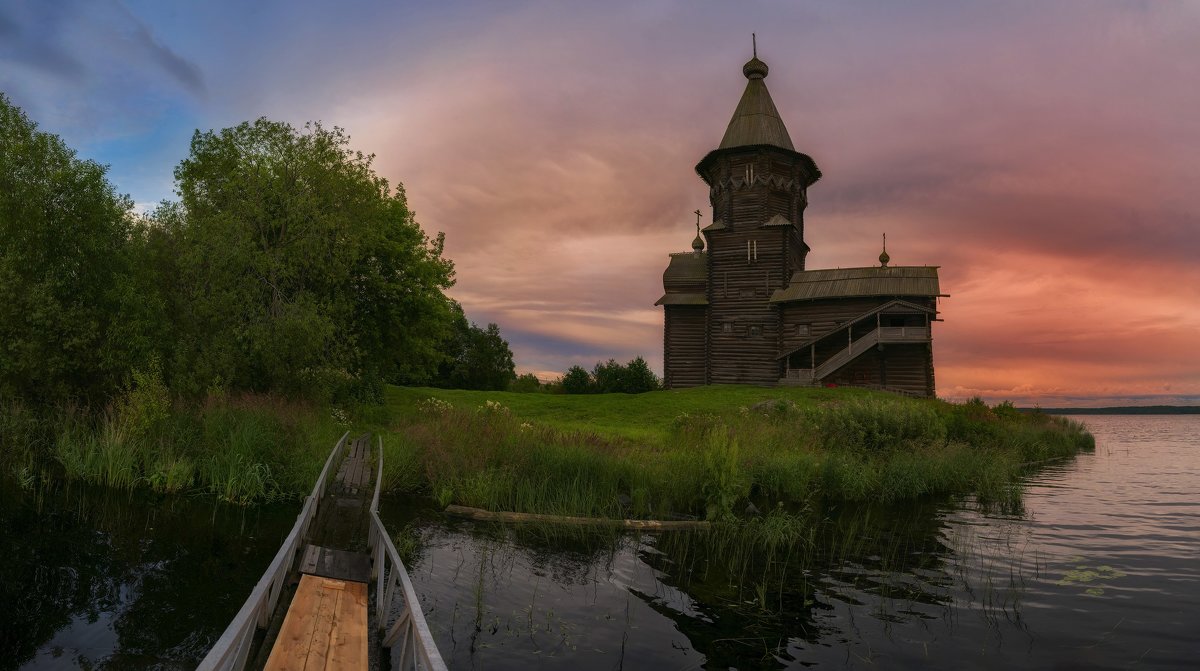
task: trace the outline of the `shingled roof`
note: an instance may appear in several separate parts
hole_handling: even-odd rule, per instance
[[[794,273],[787,287],[775,291],[770,300],[774,303],[835,298],[881,296],[913,296],[934,297],[947,295],[940,293],[937,266],[895,266],[813,270]]]
[[[768,71],[767,65],[756,57],[743,66],[743,71],[748,80],[747,85],[730,121],[720,145],[719,149],[757,145],[770,145],[780,147],[791,151],[795,150],[787,130],[773,102],[764,80]]]

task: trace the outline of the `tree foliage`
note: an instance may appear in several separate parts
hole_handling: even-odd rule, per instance
[[[137,287],[130,198],[118,194],[106,178],[106,167],[89,160],[81,160],[57,136],[39,131],[23,112],[0,93],[0,302],[0,396],[24,398],[34,403],[99,398],[120,386],[128,369],[150,348],[142,328],[153,305],[141,300]]]
[[[455,305],[454,309],[456,313],[454,334],[445,347],[447,357],[441,368],[437,383],[440,387],[480,390],[506,390],[516,378],[512,352],[507,341],[502,338],[497,324],[489,323],[486,328],[480,328],[466,319],[459,306]]]
[[[298,130],[284,123],[260,119],[218,132],[195,132],[189,156],[175,170],[185,224],[178,230],[179,293],[174,308],[184,335],[174,355],[172,378],[178,387],[195,393],[214,386],[283,391],[310,397],[338,387],[377,392],[381,381],[428,381],[434,374],[439,357],[437,347],[450,326],[451,308],[442,291],[453,283],[453,264],[443,257],[443,236],[429,239],[412,218],[402,187],[394,190],[371,167],[372,157],[349,149],[349,139],[340,128],[327,129],[316,122]],[[177,214],[167,209],[158,216],[169,221]]]
[[[662,385],[642,357],[638,356],[626,364],[620,364],[614,359],[596,363],[590,374],[580,366],[576,365],[571,367],[559,382],[562,392],[570,394],[597,393],[626,393],[635,394],[659,389]]]
[[[38,403],[80,402],[100,407],[143,386],[148,374],[176,394],[197,397],[216,389],[276,392],[311,398],[338,396],[378,397],[383,383],[426,384],[437,379],[440,364],[449,363],[462,384],[480,388],[505,388],[513,377],[512,355],[494,323],[483,330],[468,324],[457,305],[442,292],[453,284],[454,266],[443,254],[444,236],[428,237],[416,222],[400,185],[393,187],[372,170],[372,157],[350,149],[346,133],[314,123],[299,128],[265,119],[193,135],[189,155],[174,171],[180,201],[163,203],[148,216],[134,215],[129,197],[118,195],[97,163],[80,159],[57,137],[43,132],[0,94],[0,385],[0,395]]]
[[[543,391],[543,386],[537,376],[531,373],[526,373],[517,376],[512,382],[509,387],[509,391],[520,393],[529,393]]]
[[[571,394],[579,394],[592,393],[593,387],[591,377],[585,369],[578,365],[573,365],[566,372],[560,380],[560,385],[564,393]]]

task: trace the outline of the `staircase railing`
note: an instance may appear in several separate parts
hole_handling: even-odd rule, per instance
[[[841,350],[813,369],[813,378],[818,381],[831,374],[877,344],[882,343],[913,342],[921,342],[929,340],[929,328],[924,326],[911,326],[907,327],[879,327],[850,343],[848,347]]]
[[[839,351],[814,369],[814,378],[820,380],[837,370],[879,342],[879,330],[874,330],[853,342],[846,348]]]

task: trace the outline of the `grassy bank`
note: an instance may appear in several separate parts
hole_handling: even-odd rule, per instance
[[[1038,413],[1022,414],[1007,404],[991,408],[979,402],[958,405],[854,389],[769,389],[750,387],[709,387],[680,391],[578,396],[390,388],[386,406],[363,418],[386,428],[385,486],[393,490],[430,495],[441,505],[453,503],[496,510],[602,516],[666,517],[688,515],[720,520],[740,515],[749,503],[794,510],[819,501],[896,501],[931,494],[974,494],[982,499],[1012,500],[1020,478],[1032,466],[1094,448],[1092,437],[1073,421]]]
[[[38,414],[14,403],[0,409],[0,465],[26,487],[39,481],[75,480],[121,489],[146,488],[165,493],[195,492],[211,495],[228,502],[249,503],[302,496],[308,492],[331,446],[345,428],[333,421],[329,412],[312,405],[261,395],[216,396],[197,406],[173,405],[166,401],[147,402],[145,398],[127,399],[99,413],[67,408]]]
[[[760,508],[797,512],[819,501],[897,501],[933,494],[973,494],[985,500],[1013,500],[1020,477],[1039,462],[1069,457],[1094,445],[1079,424],[1040,413],[1022,414],[1006,404],[992,409],[978,402],[958,405],[854,389],[769,389],[753,387],[713,387],[641,394],[555,395],[392,387],[384,405],[352,410],[353,429],[385,432],[385,488],[428,497],[441,506],[453,503],[496,510],[607,517],[669,518],[684,515],[724,521],[741,516],[751,501]],[[308,490],[333,442],[346,427],[326,408],[259,395],[216,396],[197,406],[172,405],[165,390],[147,382],[103,412],[60,411],[36,414],[16,405],[0,406],[0,466],[24,484],[63,478],[119,488],[146,488],[168,493],[197,492],[240,503],[303,496]]]

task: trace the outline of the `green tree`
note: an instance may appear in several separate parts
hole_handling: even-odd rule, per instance
[[[611,358],[605,362],[597,362],[592,371],[592,378],[596,391],[600,393],[615,393],[624,391],[625,368]]]
[[[490,322],[484,330],[473,324],[467,324],[464,316],[457,326],[458,336],[451,345],[439,384],[451,388],[483,390],[506,390],[516,378],[512,352],[507,341],[502,338],[497,324]]]
[[[0,397],[19,397],[35,403],[69,400],[101,402],[121,386],[134,362],[144,359],[153,344],[144,327],[155,320],[153,303],[140,300],[130,240],[135,237],[129,196],[119,195],[106,178],[106,167],[80,158],[57,136],[39,131],[21,110],[0,93],[0,393]]]
[[[638,356],[627,364],[624,371],[622,389],[626,393],[642,393],[659,389],[661,385],[659,380],[642,357]]]
[[[567,394],[580,394],[593,393],[595,390],[591,377],[585,369],[578,365],[573,365],[567,371],[560,380],[559,384],[563,392]]]
[[[531,373],[518,375],[509,386],[510,391],[521,393],[529,393],[542,391],[542,385],[537,376]]]
[[[401,186],[394,189],[372,170],[372,157],[349,149],[349,137],[340,129],[309,123],[302,130],[262,118],[217,132],[195,132],[189,156],[174,170],[184,218],[176,233],[179,284],[173,305],[180,332],[171,367],[174,384],[194,394],[215,386],[319,396],[338,390],[378,396],[383,381],[424,382],[432,379],[441,356],[438,349],[452,327],[451,302],[441,293],[453,283],[453,264],[443,257],[443,235],[430,239],[414,221]],[[168,209],[160,214],[169,220],[179,214]]]

